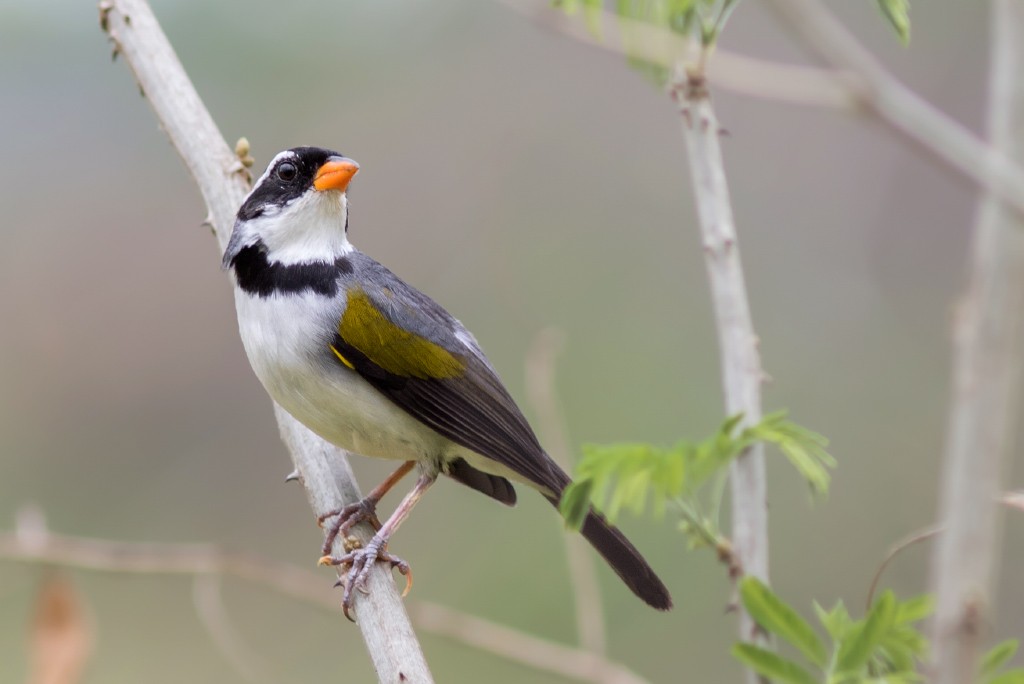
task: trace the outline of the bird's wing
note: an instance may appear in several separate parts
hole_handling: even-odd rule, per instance
[[[461,324],[430,298],[392,276],[386,285],[362,283],[348,287],[346,308],[340,318],[330,351],[337,361],[356,372],[409,414],[455,443],[502,464],[533,484],[559,495],[568,479],[544,452],[529,425],[473,338]]]

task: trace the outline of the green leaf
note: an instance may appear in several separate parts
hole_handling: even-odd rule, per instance
[[[1011,671],[1008,671],[992,679],[988,680],[986,684],[1024,684],[1024,669],[1016,669]]]
[[[575,530],[580,530],[590,508],[591,497],[594,483],[591,479],[583,479],[570,484],[565,490],[559,503],[559,508],[568,528]]]
[[[759,423],[744,430],[740,439],[757,440],[773,444],[782,451],[787,458],[810,485],[815,493],[826,494],[831,478],[828,469],[837,467],[836,461],[826,450],[829,441],[821,435],[800,426],[787,419],[785,410],[766,415]]]
[[[904,45],[909,44],[910,36],[909,0],[877,0],[880,10],[897,34]]]
[[[839,642],[843,639],[853,623],[846,608],[842,601],[838,601],[831,611],[827,611],[814,601],[814,609],[819,620],[834,641]]]
[[[739,661],[759,674],[772,679],[779,683],[794,684],[818,684],[817,680],[809,673],[799,665],[772,652],[750,644],[740,643],[733,646],[733,654]]]
[[[814,492],[820,494],[827,493],[831,477],[828,471],[812,455],[809,450],[798,444],[786,441],[777,445],[801,475],[810,485]]]
[[[726,420],[719,429],[719,434],[726,436],[731,438],[736,428],[742,420],[744,414],[740,412],[726,419]]]
[[[744,606],[756,622],[767,631],[784,639],[796,647],[810,661],[823,669],[827,663],[827,656],[825,648],[809,623],[758,579],[753,577],[745,577],[740,584],[740,595]]]
[[[590,33],[600,40],[603,40],[603,27],[601,21],[601,16],[603,9],[603,5],[602,0],[582,0],[584,19]]]
[[[1015,639],[1008,639],[998,644],[985,654],[980,665],[980,674],[984,677],[990,677],[1015,655],[1019,647],[1019,642]]]
[[[919,621],[924,619],[931,615],[934,610],[935,604],[935,597],[929,594],[923,594],[900,602],[897,608],[895,620],[896,624],[906,624]]]
[[[887,664],[886,672],[912,671],[916,669],[916,661],[921,660],[925,657],[928,649],[928,642],[917,629],[909,625],[894,625],[884,637],[883,642],[879,647],[878,661]]]
[[[895,614],[895,597],[891,591],[886,591],[875,603],[866,619],[849,632],[840,645],[836,668],[837,673],[857,673],[868,663],[887,630],[891,627]]]

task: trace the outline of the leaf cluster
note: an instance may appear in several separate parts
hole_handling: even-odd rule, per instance
[[[734,646],[733,653],[739,660],[759,673],[781,683],[794,684],[858,684],[879,683],[900,684],[919,680],[916,666],[927,654],[927,641],[913,624],[928,616],[933,608],[933,599],[926,595],[900,602],[890,590],[882,594],[864,618],[854,621],[841,601],[828,611],[815,603],[815,612],[831,643],[827,647],[810,623],[757,579],[748,576],[740,584],[740,595],[744,605],[755,621],[766,631],[795,648],[804,658],[802,663],[750,644],[741,643]]]
[[[776,445],[805,479],[815,494],[826,494],[830,479],[829,469],[836,466],[834,458],[826,452],[827,439],[788,420],[784,411],[769,415],[753,426],[739,429],[742,414],[728,418],[712,436],[698,443],[682,441],[668,448],[646,443],[622,443],[606,445],[584,445],[582,460],[577,464],[575,482],[567,488],[561,500],[560,508],[569,526],[578,530],[592,504],[613,521],[625,510],[640,516],[650,508],[656,517],[662,517],[670,506],[680,512],[686,524],[684,531],[693,532],[705,542],[714,543],[717,534],[714,521],[721,496],[721,486],[714,488],[710,510],[715,513],[708,517],[698,495],[710,481],[722,482],[727,464],[755,443],[762,442]]]
[[[917,669],[928,653],[928,643],[916,624],[931,614],[934,604],[933,596],[923,595],[901,601],[890,591],[884,592],[861,620],[854,620],[841,600],[829,611],[814,603],[814,610],[829,643],[823,641],[818,631],[795,610],[756,578],[748,577],[740,582],[740,596],[745,608],[760,627],[802,655],[798,661],[748,643],[735,644],[733,651],[735,657],[753,670],[779,684],[900,684],[923,681]],[[1018,644],[1014,639],[998,645],[984,657],[979,668],[980,681],[986,684],[1024,684],[1024,670],[999,671],[1015,654]]]

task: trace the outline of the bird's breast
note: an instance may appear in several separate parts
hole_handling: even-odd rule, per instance
[[[236,288],[236,304],[242,341],[253,370],[272,398],[298,420],[326,440],[343,448],[366,456],[407,460],[434,458],[444,449],[444,438],[406,413],[353,371],[345,367],[331,356],[330,347],[342,307],[338,301],[309,293],[258,297]]]

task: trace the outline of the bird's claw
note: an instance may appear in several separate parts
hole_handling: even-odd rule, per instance
[[[369,573],[375,562],[389,563],[390,569],[397,569],[406,579],[406,585],[401,596],[405,597],[411,589],[413,581],[411,567],[406,561],[389,553],[385,545],[375,538],[364,548],[355,549],[340,557],[324,556],[319,559],[318,565],[346,566],[348,569],[344,579],[339,578],[334,586],[345,586],[342,601],[343,612],[348,619],[355,622],[350,613],[354,596],[353,589],[357,589],[364,594],[369,593],[366,584]]]
[[[316,518],[319,527],[323,528],[329,518],[336,517],[328,529],[322,549],[322,553],[327,554],[331,553],[334,542],[338,535],[347,536],[349,530],[355,525],[361,522],[369,522],[378,531],[382,525],[376,515],[376,501],[366,497],[357,502],[329,512]]]

